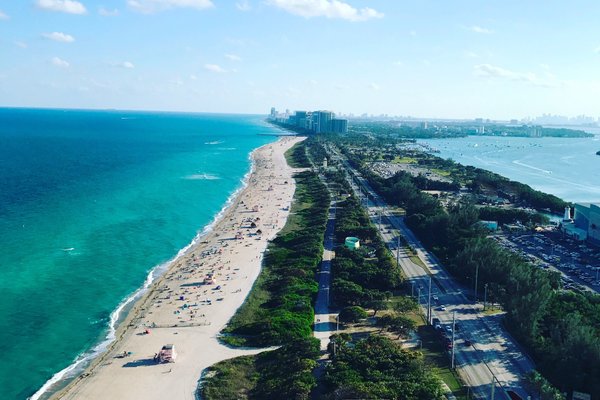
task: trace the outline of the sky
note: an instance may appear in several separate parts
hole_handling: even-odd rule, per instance
[[[467,118],[518,119],[547,113],[571,116],[582,114],[600,117],[600,1],[477,0],[147,0],[0,0],[0,106],[148,110],[268,114],[271,106],[293,110],[329,109],[341,114],[385,114],[432,118]]]

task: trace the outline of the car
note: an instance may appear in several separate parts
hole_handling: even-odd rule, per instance
[[[434,327],[435,329],[440,331],[443,330],[442,326],[439,324],[435,324]]]
[[[464,345],[468,347],[471,346],[472,346],[472,341],[469,339],[465,339],[464,344]]]
[[[447,333],[452,334],[452,327],[449,325],[448,324],[445,328],[446,332],[449,332]]]
[[[438,302],[439,301],[439,297],[437,295],[433,295],[432,297],[435,302]]]
[[[446,307],[444,305],[440,305],[442,306],[438,307],[438,310],[442,311],[446,311]]]

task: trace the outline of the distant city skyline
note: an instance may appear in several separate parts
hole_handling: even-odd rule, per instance
[[[263,114],[273,105],[291,110],[330,109],[342,114],[410,115],[416,118],[522,120],[546,114],[574,118],[588,114],[596,121],[600,113],[600,75],[600,29],[595,18],[600,11],[600,3],[577,1],[561,4],[533,1],[478,2],[473,0],[401,2],[378,0],[102,0],[36,0],[14,1],[0,0],[0,106],[184,111]]]

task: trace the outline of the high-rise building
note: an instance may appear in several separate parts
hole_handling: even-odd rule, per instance
[[[348,129],[348,119],[335,118],[335,114],[331,111],[327,111],[323,110],[319,111],[296,111],[291,115],[287,109],[285,114],[279,113],[273,106],[271,109],[270,119],[278,123],[294,127],[299,129],[311,131],[317,133],[335,132],[340,133],[346,133]]]
[[[317,122],[315,128],[315,132],[318,133],[327,132],[331,132],[332,127],[331,126],[331,122],[334,117],[334,113],[330,111],[318,111],[313,113],[313,116],[317,115]],[[314,122],[314,117],[313,120]]]
[[[346,119],[334,118],[331,122],[331,132],[340,133],[347,133],[348,129],[348,120]]]
[[[297,111],[295,112],[296,118],[296,126],[299,128],[303,129],[307,129],[307,112],[305,111]]]

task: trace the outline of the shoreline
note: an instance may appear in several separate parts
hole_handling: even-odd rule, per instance
[[[110,324],[116,324],[114,331],[110,325],[105,338],[91,349],[79,356],[66,368],[54,374],[30,399],[51,399],[68,398],[75,388],[86,387],[90,379],[84,379],[102,374],[112,362],[111,358],[116,350],[135,338],[131,336],[136,328],[146,327],[142,320],[152,313],[149,309],[153,307],[159,307],[163,300],[158,299],[166,285],[172,284],[174,273],[189,273],[191,259],[197,261],[197,252],[218,242],[223,244],[224,239],[218,237],[227,233],[226,225],[236,218],[240,218],[239,206],[244,204],[243,198],[256,195],[263,178],[272,179],[274,172],[287,174],[286,187],[291,190],[292,198],[295,185],[291,176],[292,170],[285,161],[283,153],[302,138],[285,136],[274,142],[262,146],[250,152],[251,167],[242,180],[242,185],[229,196],[223,207],[193,240],[170,260],[151,269],[142,286],[121,302],[111,314]],[[264,249],[255,255],[254,269],[250,284],[237,290],[236,294],[243,294],[243,298],[227,308],[228,313],[221,314],[217,330],[210,320],[210,314],[202,323],[170,324],[172,319],[163,312],[160,318],[169,320],[167,324],[152,323],[151,329],[201,330],[205,327],[217,334],[232,316],[247,296],[259,272]],[[289,212],[289,203],[286,212],[270,207],[271,213],[284,214],[283,223],[276,223],[260,242],[266,244],[283,226]],[[260,171],[261,167],[267,168],[264,163],[274,162],[276,158],[286,164],[281,168],[272,168],[271,175],[265,178],[266,171]],[[241,354],[243,350],[231,349],[227,353],[237,352]],[[224,355],[223,359],[230,358],[236,355]],[[223,321],[222,316],[228,314],[227,318]],[[282,195],[274,191],[269,194]],[[261,350],[250,350],[255,354]],[[195,380],[200,379],[199,373]],[[239,296],[232,296],[239,300]],[[223,301],[220,305],[229,302]],[[269,190],[275,185],[270,185]]]
[[[127,321],[129,316],[144,299],[153,285],[163,277],[179,258],[183,257],[192,249],[201,243],[201,239],[209,234],[223,217],[229,208],[248,185],[249,180],[255,169],[255,165],[252,155],[259,147],[251,152],[248,156],[251,162],[250,169],[241,180],[241,185],[227,199],[223,206],[215,215],[211,221],[193,238],[191,242],[178,251],[176,255],[167,261],[157,265],[149,270],[142,286],[123,299],[110,314],[108,327],[104,338],[88,350],[77,356],[72,363],[55,374],[40,387],[28,400],[40,400],[49,399],[66,389],[80,375],[87,373],[88,369],[93,369],[97,360],[112,349],[114,343],[120,339],[118,334],[120,329]],[[52,386],[60,386],[53,390]]]
[[[598,165],[598,158],[590,145],[600,140],[600,136],[583,138],[523,138],[473,136],[468,138],[446,139],[418,139],[416,144],[434,147],[437,152],[425,151],[444,160],[450,159],[462,165],[476,167],[496,174],[516,182],[525,184],[536,190],[553,195],[567,202],[595,202],[600,200],[600,186],[594,181],[591,167]],[[569,145],[563,148],[563,144]]]

